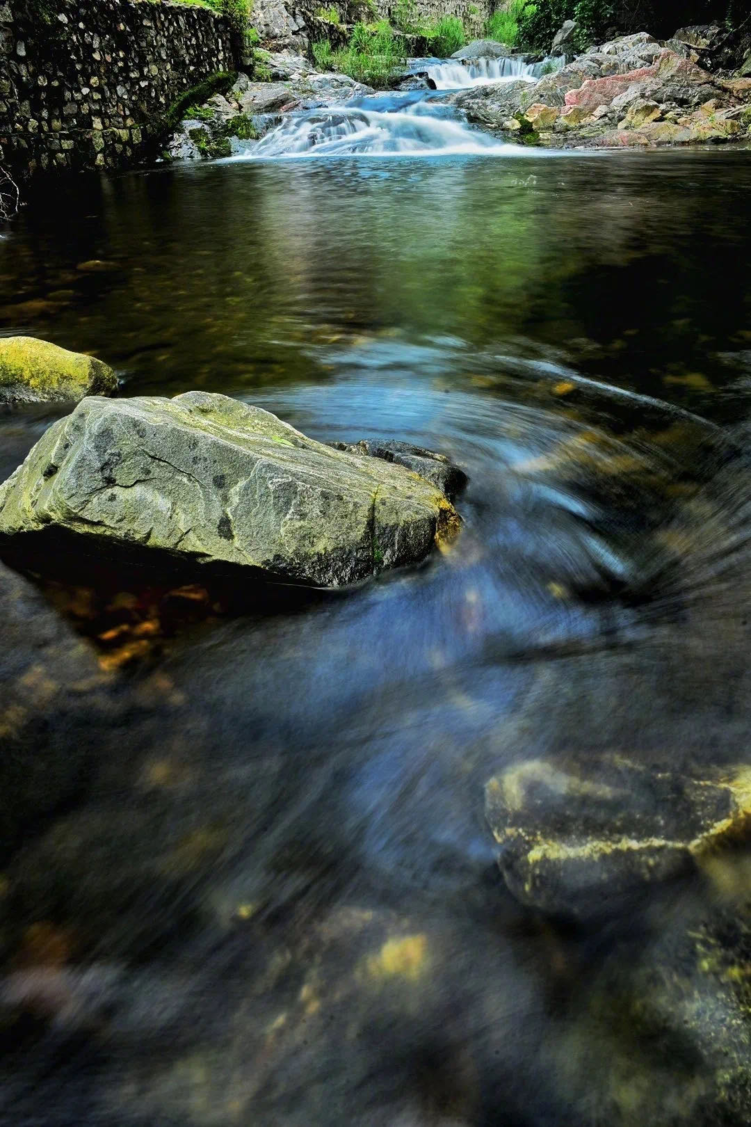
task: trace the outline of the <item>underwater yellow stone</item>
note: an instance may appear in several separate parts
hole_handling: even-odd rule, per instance
[[[748,894],[750,867],[734,845],[748,842],[751,831],[751,768],[740,765],[726,771],[709,770],[699,775],[671,769],[656,770],[653,764],[612,752],[594,758],[574,754],[561,759],[527,761],[508,768],[486,784],[486,814],[493,836],[503,848],[498,860],[510,891],[522,901],[550,911],[583,915],[602,910],[605,900],[700,869],[712,884],[716,894],[729,901]]]
[[[427,938],[425,934],[414,934],[398,939],[391,939],[385,942],[378,954],[367,958],[367,971],[374,978],[386,978],[399,977],[413,981],[418,979],[425,970],[427,959]]]

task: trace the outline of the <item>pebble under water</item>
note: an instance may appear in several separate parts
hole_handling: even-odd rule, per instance
[[[25,212],[0,245],[0,327],[96,354],[120,372],[124,395],[216,390],[265,407],[320,441],[399,438],[448,454],[468,473],[461,537],[422,568],[383,576],[357,590],[232,610],[219,591],[137,590],[111,571],[77,577],[75,561],[60,561],[34,581],[93,647],[107,679],[75,794],[30,824],[4,857],[0,892],[0,1122],[17,1127],[340,1127],[624,1127],[747,1124],[751,1080],[749,856],[741,838],[729,855],[579,917],[522,904],[506,887],[485,813],[484,787],[508,770],[562,769],[572,756],[677,776],[749,769],[751,289],[743,269],[751,247],[751,161],[746,151],[491,158],[473,155],[225,163],[79,181]],[[56,414],[27,408],[0,417],[0,476],[7,477]],[[54,765],[65,721],[52,714],[40,728],[38,754]],[[59,666],[42,672],[59,683],[73,676]]]

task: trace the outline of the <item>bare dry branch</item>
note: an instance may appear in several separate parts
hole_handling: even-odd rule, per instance
[[[20,197],[19,189],[8,170],[0,164],[0,221],[8,221],[15,215],[18,209]]]

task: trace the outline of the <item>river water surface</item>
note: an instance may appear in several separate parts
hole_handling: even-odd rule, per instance
[[[0,245],[0,327],[96,354],[120,372],[124,395],[217,391],[263,406],[321,441],[397,437],[450,455],[470,476],[458,506],[466,524],[453,549],[417,570],[385,576],[354,592],[234,616],[220,606],[117,667],[121,693],[138,704],[75,801],[27,838],[7,867],[13,923],[3,924],[3,951],[12,966],[19,925],[48,927],[44,959],[55,1019],[3,1026],[2,1121],[19,1127],[281,1125],[527,1125],[748,1123],[743,1107],[708,1104],[706,1044],[726,1019],[724,995],[702,996],[703,1033],[694,1035],[674,997],[649,1037],[634,1036],[629,1006],[673,981],[660,960],[681,943],[705,893],[695,885],[655,895],[591,928],[521,908],[505,889],[483,813],[483,785],[508,766],[576,751],[622,753],[658,764],[749,764],[747,421],[751,412],[751,154],[743,152],[548,155],[509,150],[508,154],[267,161],[238,160],[67,183],[29,206]],[[0,472],[7,477],[54,415],[21,411],[0,418]],[[100,593],[88,587],[57,601],[84,633],[106,632],[91,621]]]

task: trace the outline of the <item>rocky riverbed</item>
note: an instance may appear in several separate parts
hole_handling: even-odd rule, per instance
[[[523,146],[467,125],[449,97],[554,80],[565,71],[498,77],[503,68],[545,63],[479,57],[475,87],[450,88],[454,59],[429,91],[421,74],[363,106],[268,111],[292,133],[364,146],[398,117],[407,159],[279,161],[239,160],[176,165],[71,187],[23,214],[0,250],[6,291],[0,313],[10,344],[3,372],[0,606],[5,626],[0,699],[2,870],[0,892],[0,1120],[37,1127],[237,1127],[497,1127],[746,1127],[751,1086],[749,701],[751,324],[737,268],[751,245],[751,166],[742,147],[595,155]]]
[[[490,41],[478,41],[455,53],[454,79],[441,79],[441,91],[431,94],[436,75],[446,74],[446,63],[413,60],[409,77],[394,80],[395,93],[424,90],[422,116],[444,116],[454,110],[458,119],[503,141],[553,149],[584,148],[644,148],[747,141],[751,136],[751,78],[742,71],[713,73],[700,66],[703,55],[690,44],[676,37],[662,44],[644,32],[597,45],[570,61],[558,57],[541,66]],[[172,159],[237,155],[253,156],[258,140],[270,131],[284,126],[284,119],[315,110],[383,108],[383,97],[341,74],[317,72],[303,56],[285,52],[269,55],[271,82],[252,82],[243,74],[226,96],[214,95],[195,118],[184,121],[166,150]],[[300,154],[299,145],[286,152],[283,145],[278,155]],[[399,113],[403,104],[397,99],[391,110]],[[259,150],[259,155],[268,155],[268,146]]]

